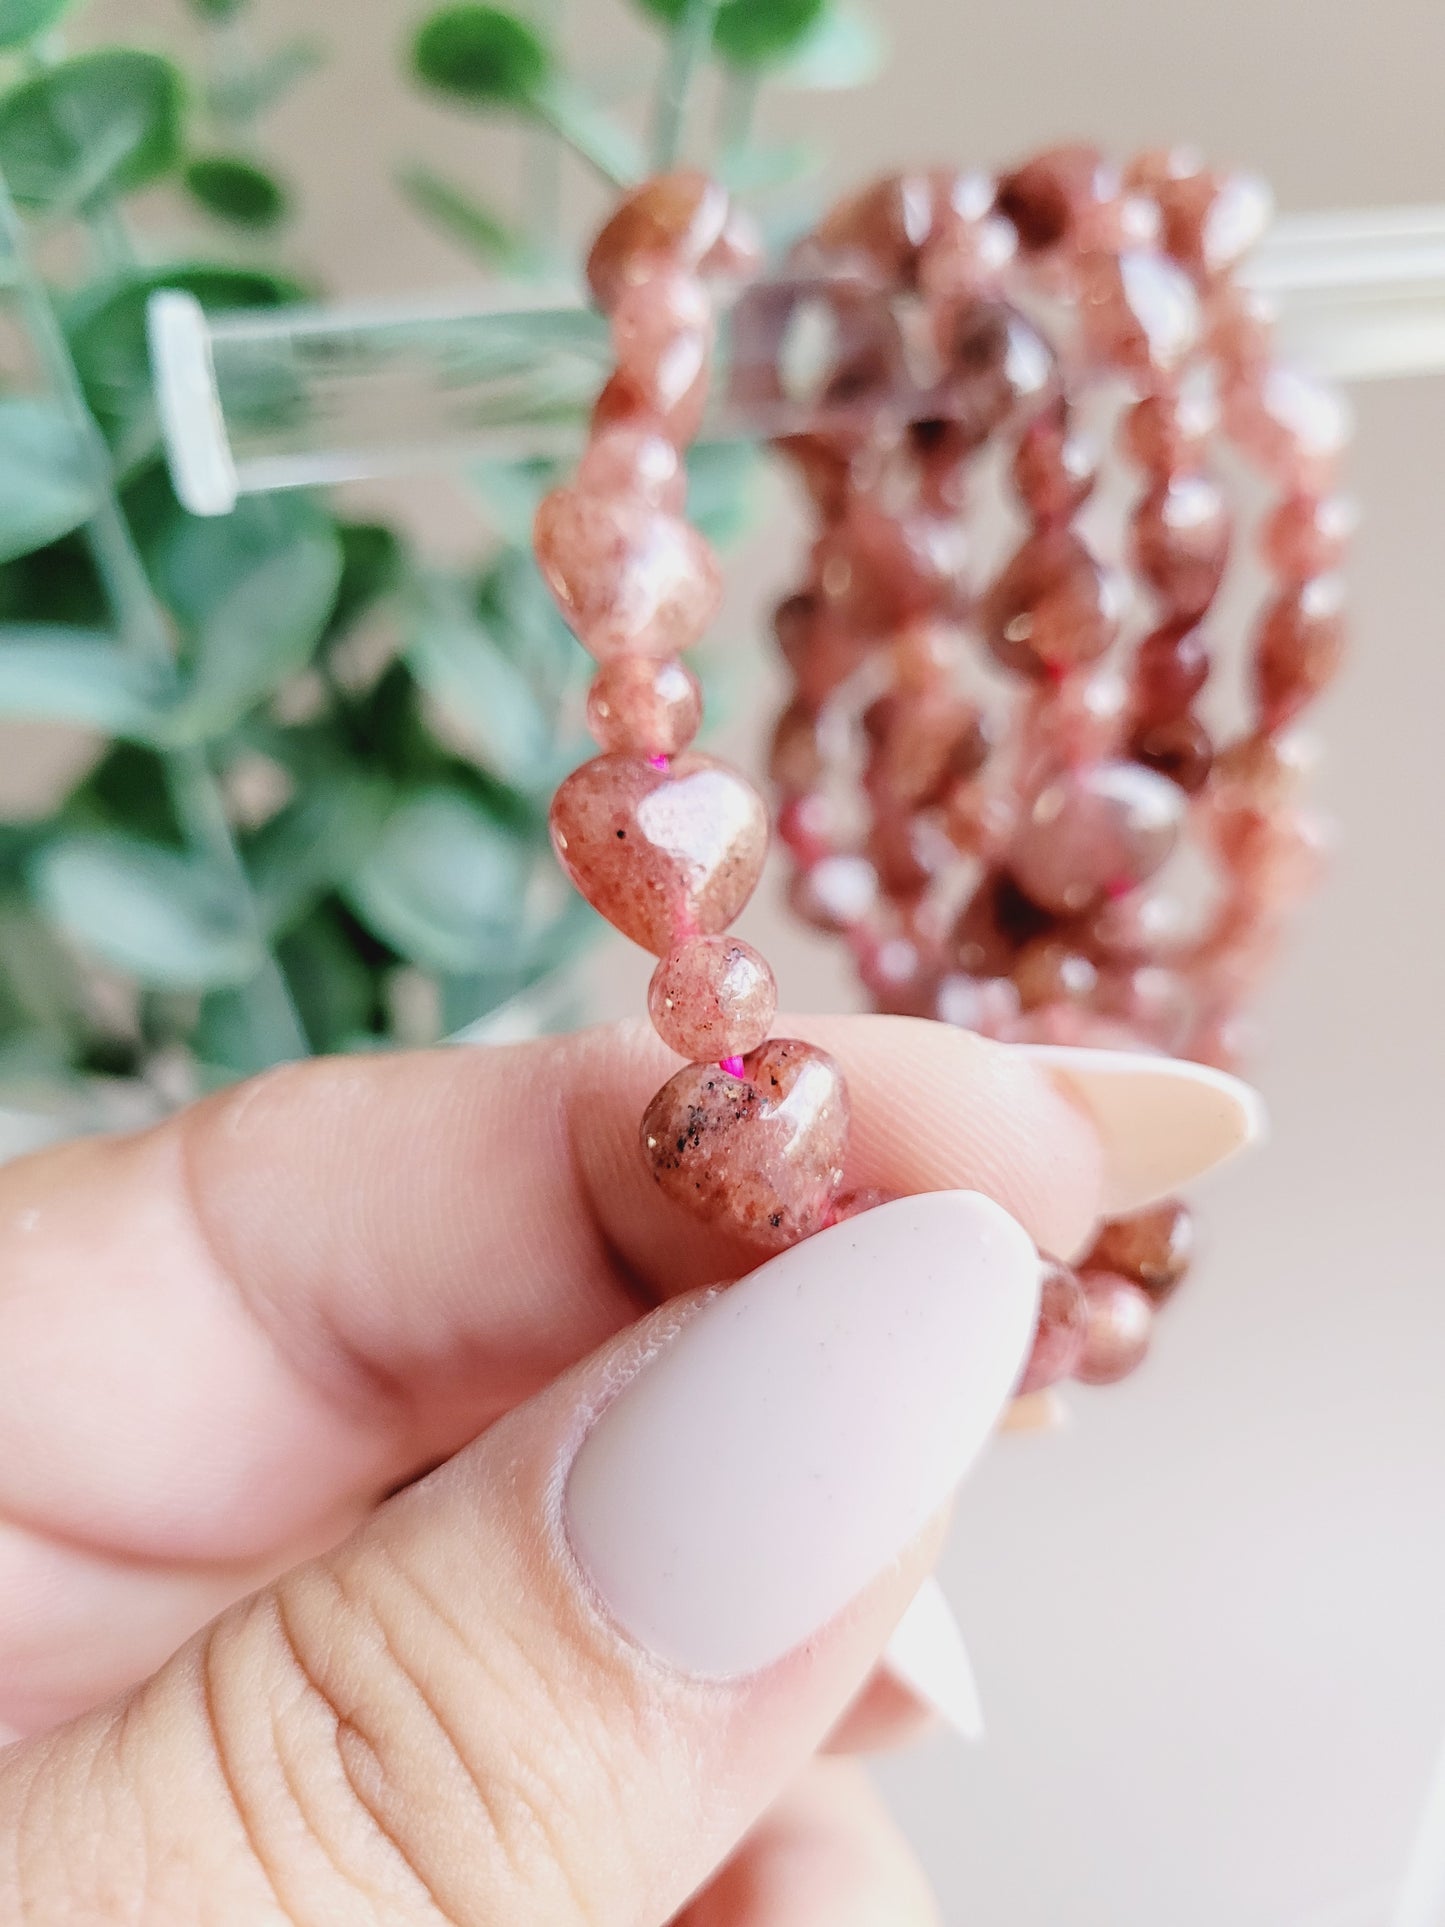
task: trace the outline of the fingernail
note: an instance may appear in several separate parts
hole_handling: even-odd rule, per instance
[[[993,1432],[1032,1341],[1038,1298],[1038,1257],[1029,1236],[999,1205],[975,1192],[937,1192],[887,1203],[788,1249],[703,1306],[602,1412],[574,1459],[564,1505],[571,1544],[611,1617],[639,1644],[684,1671],[711,1677],[741,1676],[766,1667],[818,1632],[922,1531]]]
[[[975,1677],[962,1632],[939,1582],[927,1579],[907,1609],[884,1650],[881,1662],[897,1683],[961,1737],[974,1743],[982,1739],[985,1726]]]
[[[1267,1121],[1263,1099],[1252,1086],[1220,1070],[1163,1055],[1033,1044],[1013,1047],[1054,1074],[1093,1115],[1105,1150],[1103,1214],[1109,1216],[1136,1210],[1165,1197],[1264,1137]]]

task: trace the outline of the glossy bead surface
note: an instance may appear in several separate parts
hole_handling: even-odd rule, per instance
[[[704,1221],[721,1226],[763,1249],[782,1249],[824,1226],[841,1185],[849,1125],[848,1099],[842,1074],[834,1060],[812,1044],[775,1038],[746,1057],[741,1078],[714,1066],[687,1065],[657,1092],[643,1116],[641,1138],[645,1156],[662,1191]]]
[[[601,309],[609,312],[629,284],[667,266],[695,270],[724,234],[730,209],[728,193],[698,170],[684,168],[646,180],[624,198],[594,241],[586,266],[587,281]]]
[[[1340,455],[1349,438],[1351,414],[1342,396],[1326,384],[1289,367],[1275,365],[1236,381],[1225,393],[1225,421],[1231,435],[1259,466],[1293,491],[1323,492],[1331,484]]]
[[[777,992],[774,976],[764,957],[752,946],[728,935],[692,937],[668,953],[659,963],[649,983],[648,1006],[655,1030],[667,1047],[698,1063],[748,1054],[765,1040],[776,1012]]]
[[[766,853],[768,829],[762,798],[744,776],[709,756],[689,750],[660,770],[639,755],[611,754],[592,759],[564,778],[553,800],[549,823],[557,856],[577,889],[614,927],[659,957],[690,935],[720,933],[732,922],[756,887]]]
[[[1081,325],[1094,355],[1099,362],[1145,380],[1172,374],[1183,366],[1199,339],[1201,320],[1198,297],[1185,272],[1164,257],[1139,251],[1120,255],[1092,254],[1081,265]]]
[[[1084,1271],[1080,1280],[1088,1309],[1084,1344],[1073,1373],[1080,1382],[1096,1385],[1114,1383],[1131,1373],[1145,1358],[1152,1336],[1154,1312],[1150,1297],[1133,1281],[1108,1271]]]
[[[604,751],[633,751],[650,756],[672,757],[692,743],[701,724],[703,691],[694,673],[677,660],[654,661],[644,657],[620,656],[602,665],[591,682],[586,703],[586,721],[589,732]]]
[[[1136,715],[1145,726],[1170,721],[1187,711],[1204,687],[1210,674],[1211,655],[1203,632],[1192,619],[1175,619],[1161,625],[1141,640],[1130,668],[1131,694]]]
[[[622,653],[666,659],[695,644],[718,611],[723,586],[716,556],[705,539],[681,519],[642,502],[563,488],[545,497],[535,517],[534,540],[538,563],[565,619],[585,648],[602,662]]]
[[[1184,796],[1176,784],[1136,764],[1112,763],[1063,774],[1040,793],[1017,830],[1007,858],[1014,879],[1027,898],[1043,909],[1061,914],[1078,914],[1105,896],[1124,895],[1154,874],[1171,854],[1184,818]]]
[[[1000,179],[997,206],[1017,230],[1020,246],[1031,254],[1059,247],[1089,248],[1108,238],[1111,226],[1104,218],[1119,196],[1121,185],[1117,172],[1091,144],[1081,142],[1058,145],[1035,156]]]
[[[1012,463],[1012,480],[1022,503],[1038,525],[1069,521],[1093,491],[1098,475],[1097,454],[1092,444],[1060,410],[1049,410],[1031,422],[1020,437]]]
[[[943,386],[947,418],[959,427],[965,447],[979,445],[1030,405],[1037,405],[1056,383],[1057,357],[1032,323],[1018,309],[996,298],[971,296],[938,305],[933,316],[933,335],[944,373]]]
[[[1254,686],[1262,725],[1271,732],[1284,726],[1329,685],[1343,661],[1345,638],[1342,587],[1336,578],[1322,578],[1285,592],[1264,614],[1255,637],[1253,667]]]
[[[1129,1279],[1142,1287],[1156,1304],[1162,1303],[1184,1279],[1194,1256],[1195,1234],[1192,1213],[1181,1200],[1171,1199],[1137,1214],[1105,1222],[1085,1262],[1086,1269],[1107,1271]]]
[[[1260,552],[1271,569],[1286,581],[1303,582],[1339,569],[1359,519],[1354,504],[1345,497],[1297,494],[1281,502],[1262,525],[1259,540]]]
[[[1168,778],[1188,795],[1198,794],[1208,780],[1214,759],[1213,742],[1207,727],[1196,717],[1188,713],[1144,726],[1132,738],[1129,746],[1131,755],[1140,765]]]
[[[1072,1376],[1084,1352],[1090,1311],[1078,1278],[1070,1268],[1049,1257],[1043,1257],[1040,1287],[1040,1312],[1033,1346],[1017,1389],[1020,1394],[1041,1390]]]
[[[1070,531],[1050,529],[1035,534],[1023,544],[988,591],[980,607],[979,620],[990,649],[1002,665],[1028,676],[1048,676],[1094,661],[1109,648],[1118,630],[1119,600],[1115,586],[1081,540]]]
[[[711,341],[711,306],[703,287],[695,277],[672,269],[622,289],[612,313],[612,343],[618,371],[635,383],[651,407],[664,417],[686,399],[705,370]]]
[[[1134,557],[1140,573],[1162,602],[1167,614],[1180,619],[1196,619],[1208,609],[1221,583],[1229,552],[1232,520],[1218,486],[1202,475],[1178,477],[1153,488],[1134,511],[1132,530]]]
[[[654,427],[645,424],[619,423],[592,437],[579,464],[574,486],[580,494],[636,496],[640,500],[675,515],[683,512],[686,496],[686,475],[676,446]]]
[[[1185,378],[1177,390],[1167,390],[1144,396],[1125,411],[1119,430],[1120,445],[1131,460],[1162,481],[1199,467],[1219,426],[1220,410],[1213,383]]]

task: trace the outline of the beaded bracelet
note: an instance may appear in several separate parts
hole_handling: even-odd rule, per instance
[[[1263,191],[1179,153],[1146,154],[1119,172],[1088,146],[1052,149],[998,180],[940,170],[891,177],[838,204],[794,253],[799,302],[827,291],[838,347],[818,394],[845,421],[781,441],[820,522],[805,585],[778,608],[775,631],[795,689],[774,733],[771,763],[797,913],[845,938],[878,1009],[965,1024],[1003,1039],[1161,1050],[1231,1066],[1241,1005],[1277,944],[1285,912],[1317,867],[1319,832],[1297,804],[1304,757],[1289,727],[1337,669],[1344,641],[1337,580],[1352,513],[1333,491],[1347,423],[1334,396],[1273,360],[1268,319],[1234,276],[1269,212]],[[770,1251],[879,1200],[843,1191],[849,1102],[839,1066],[811,1044],[769,1037],[777,987],[759,952],[725,933],[758,882],[769,837],[763,798],[741,774],[690,747],[702,719],[699,684],[679,659],[717,613],[721,590],[716,556],[685,520],[681,451],[702,419],[713,339],[710,281],[750,274],[759,252],[743,217],[705,176],[682,170],[630,193],[596,240],[586,270],[617,355],[576,480],[544,500],[535,523],[538,561],[569,624],[599,663],[586,714],[602,753],[562,782],[551,809],[554,846],[573,883],[612,924],[659,957],[648,1004],[661,1039],[689,1061],[646,1107],[642,1147],[666,1194]],[[1185,1274],[1193,1235],[1188,1212],[1174,1201],[1106,1226],[1078,1270],[1047,1260],[1038,1338],[1021,1387],[1121,1378],[1145,1354],[1155,1309]],[[1258,549],[1276,582],[1248,648],[1243,722],[1219,748],[1200,707],[1218,660],[1203,623],[1220,593],[1248,486],[1226,487],[1216,464],[1237,454],[1282,492],[1259,523]],[[1024,537],[998,569],[978,568],[973,496],[997,519],[1012,494]],[[1145,490],[1123,513],[1129,569],[1103,561],[1111,498],[1137,473]],[[1199,873],[1192,915],[1160,886],[1188,850]],[[1095,438],[1108,427],[1123,462],[1102,463]]]

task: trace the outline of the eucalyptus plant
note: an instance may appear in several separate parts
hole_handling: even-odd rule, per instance
[[[555,473],[547,460],[477,463],[478,557],[471,569],[439,571],[384,523],[351,521],[306,493],[247,498],[225,519],[196,520],[176,503],[163,464],[145,349],[145,304],[158,288],[186,289],[209,311],[282,305],[320,293],[263,262],[297,197],[265,157],[265,116],[325,55],[308,37],[259,48],[242,0],[189,0],[205,27],[203,72],[139,47],[67,48],[77,8],[63,0],[0,0],[0,305],[24,354],[0,379],[0,716],[83,725],[95,738],[90,763],[47,817],[0,825],[0,1095],[90,1088],[97,1077],[139,1078],[172,1096],[307,1053],[386,1046],[451,1033],[544,984],[589,935],[590,916],[563,887],[547,848],[544,807],[558,776],[588,750],[577,725],[587,663],[556,615],[525,544],[531,507]],[[569,155],[617,187],[674,158],[710,67],[712,159],[741,193],[786,190],[815,164],[806,148],[761,144],[751,131],[759,83],[835,87],[866,78],[879,57],[878,33],[844,0],[643,0],[637,11],[660,36],[650,101],[581,83],[568,65],[556,6],[537,0],[531,13],[460,4],[415,20],[402,54],[403,83],[424,89],[443,111],[511,117],[531,152],[521,207],[509,208],[414,157],[397,165],[398,185],[414,209],[471,256],[513,276],[556,264],[559,159]],[[751,465],[745,451],[700,448],[693,457],[692,513],[720,539],[744,523]],[[214,241],[179,253],[132,219],[131,196],[164,183],[206,218]]]

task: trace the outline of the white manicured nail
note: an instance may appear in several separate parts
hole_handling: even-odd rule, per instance
[[[964,1739],[977,1743],[984,1735],[984,1721],[974,1673],[960,1627],[937,1579],[926,1580],[903,1616],[883,1652],[881,1662],[893,1679]]]
[[[1029,1236],[999,1205],[975,1192],[937,1192],[886,1203],[783,1252],[703,1307],[602,1413],[580,1448],[566,1486],[566,1518],[573,1549],[611,1615],[636,1642],[685,1671],[711,1677],[745,1676],[771,1664],[818,1632],[914,1539],[947,1498],[995,1428],[1032,1341],[1038,1302],[1038,1257]]]
[[[1105,1150],[1103,1215],[1132,1212],[1163,1198],[1261,1139],[1267,1129],[1264,1102],[1254,1087],[1220,1070],[1163,1055],[1049,1045],[1020,1045],[1014,1047],[1058,1077],[1093,1115]]]

